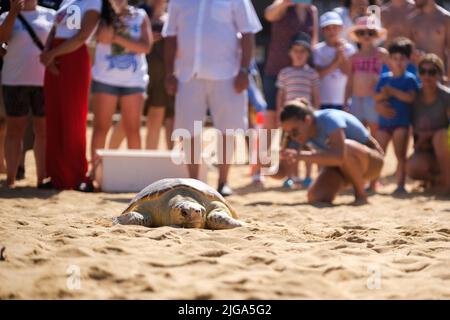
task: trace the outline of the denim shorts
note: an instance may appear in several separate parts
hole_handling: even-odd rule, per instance
[[[373,123],[377,124],[378,122],[379,116],[375,108],[375,101],[372,97],[366,96],[368,97],[359,97],[353,96],[352,101],[350,107],[350,113],[356,117],[362,122]]]
[[[100,82],[93,80],[91,86],[91,91],[93,94],[98,93],[105,93],[116,96],[125,96],[139,93],[143,93],[145,95],[146,91],[146,87],[123,87],[110,85]]]

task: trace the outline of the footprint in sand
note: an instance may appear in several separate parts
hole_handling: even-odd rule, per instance
[[[265,257],[257,256],[252,255],[254,256],[250,256],[245,260],[247,261],[247,265],[262,264],[269,265],[275,262],[275,259],[269,259]]]
[[[30,260],[34,263],[32,264],[39,266],[44,264],[50,261],[50,259],[42,258],[33,258]]]
[[[99,280],[99,281],[103,280],[107,280],[113,278],[113,274],[107,271],[96,266],[92,266],[94,267],[90,267],[88,273],[89,278],[93,279],[94,280]]]
[[[423,233],[417,230],[412,230],[410,231],[403,231],[399,233],[399,235],[409,237],[419,237],[423,235]]]
[[[182,261],[184,262],[173,263],[150,261],[146,262],[146,264],[152,267],[161,268],[170,268],[187,266],[195,264],[203,263],[208,264],[217,264],[216,260],[196,259],[191,259],[193,260]]]
[[[59,250],[56,254],[56,256],[61,257],[90,257],[91,255],[86,251],[80,248],[76,247],[66,247],[63,249]]]
[[[366,240],[357,236],[349,236],[351,237],[347,237],[346,240],[348,242],[358,243],[362,243],[366,242]]]
[[[449,237],[450,235],[450,229],[438,229],[440,230],[436,230],[436,232],[441,234],[447,237]]]
[[[367,228],[360,226],[356,225],[358,226],[343,226],[342,228],[346,230],[367,230]]]
[[[340,230],[335,230],[334,232],[329,235],[326,236],[326,238],[331,239],[336,239],[344,235],[345,233],[338,231]]]
[[[387,243],[387,245],[393,245],[397,246],[407,244],[409,243],[403,239],[396,239],[392,241]]]
[[[430,264],[428,263],[417,263],[415,266],[411,267],[410,267],[403,269],[404,272],[409,273],[419,272],[427,268]]]
[[[128,254],[121,248],[117,247],[112,247],[108,246],[106,247],[96,248],[92,250],[98,253],[109,255],[107,254],[124,255]]]
[[[343,249],[347,248],[347,245],[339,245],[330,249],[332,250],[336,250]]]
[[[171,231],[156,231],[147,237],[149,238],[149,239],[158,241],[167,240],[174,240],[178,243],[181,243],[181,237],[180,237]]]
[[[208,251],[204,253],[200,254],[200,256],[207,257],[212,257],[216,258],[221,257],[225,255],[229,254],[229,252],[222,250],[214,250],[212,251]]]
[[[426,242],[441,242],[439,241],[445,242],[449,242],[450,240],[450,239],[445,238],[441,237],[430,237],[425,239]]]

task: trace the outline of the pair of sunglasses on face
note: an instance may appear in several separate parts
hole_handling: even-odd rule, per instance
[[[372,30],[369,29],[365,30],[359,30],[355,31],[355,34],[359,37],[361,37],[367,35],[371,37],[377,36],[378,32],[376,30]]]
[[[424,75],[435,76],[438,74],[438,70],[436,69],[419,68],[419,70],[418,71],[420,75]]]

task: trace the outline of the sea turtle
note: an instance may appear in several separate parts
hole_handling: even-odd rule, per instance
[[[113,219],[113,224],[136,225],[141,225],[149,227],[171,226],[189,228],[228,229],[242,226],[245,224],[239,221],[236,212],[228,205],[223,197],[215,190],[206,184],[198,180],[192,179],[170,178],[161,180],[149,185],[139,193],[130,203],[120,216]]]

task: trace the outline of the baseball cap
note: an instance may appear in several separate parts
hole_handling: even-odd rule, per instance
[[[290,47],[292,48],[292,46],[297,45],[301,45],[308,49],[309,50],[311,50],[311,37],[307,34],[303,32],[302,32],[298,34],[292,39]]]
[[[343,24],[343,22],[341,16],[336,12],[332,11],[328,11],[320,16],[320,27],[323,28],[330,25],[337,25],[342,26]]]

